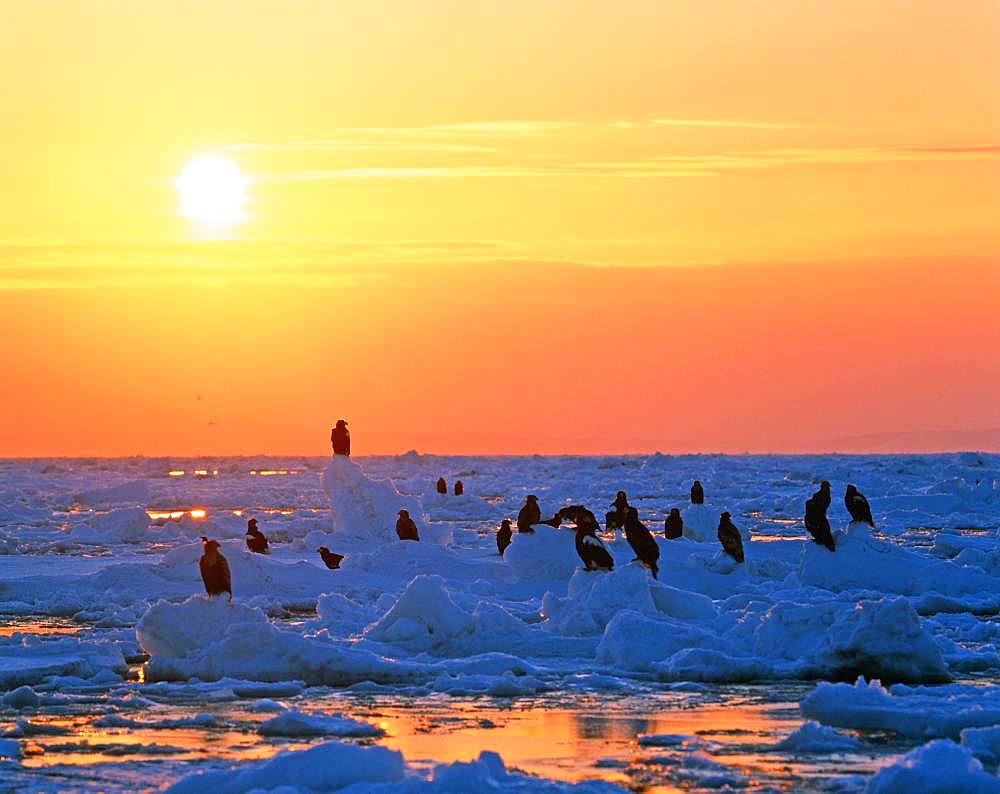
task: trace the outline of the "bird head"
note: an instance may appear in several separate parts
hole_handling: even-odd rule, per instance
[[[399,510],[398,514],[400,518],[408,518],[409,516],[408,510],[404,509],[400,509],[402,510]]]

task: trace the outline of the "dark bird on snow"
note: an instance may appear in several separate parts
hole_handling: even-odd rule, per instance
[[[447,484],[443,477],[439,477],[436,483],[436,490],[438,494],[446,495],[448,491]]]
[[[331,431],[331,443],[334,455],[350,456],[350,434],[345,420],[339,419],[334,427]]]
[[[823,503],[814,496],[806,501],[804,523],[807,530],[817,544],[824,546],[832,552],[836,549],[830,526]]]
[[[416,524],[409,515],[408,511],[404,509],[399,511],[396,526],[396,531],[400,540],[406,540],[419,541],[419,535]]]
[[[619,529],[624,527],[630,506],[628,502],[626,493],[623,491],[618,491],[614,500],[611,504],[612,510],[606,513],[606,528],[610,531]]]
[[[683,536],[683,519],[678,508],[672,508],[664,523],[664,534],[667,539],[677,539]]]
[[[854,522],[866,523],[873,528],[875,527],[869,503],[863,494],[853,485],[849,484],[846,489],[844,499],[845,505]]]
[[[690,499],[692,504],[699,505],[704,504],[704,491],[700,480],[695,480],[690,490]]]
[[[831,487],[829,482],[825,480],[821,482],[819,490],[814,493],[811,498],[816,505],[820,507],[825,515],[831,504],[832,499],[831,494]]]
[[[506,549],[512,543],[512,531],[510,519],[504,518],[496,534],[496,542],[499,553],[502,557]]]
[[[258,528],[256,518],[250,518],[247,523],[247,531],[245,536],[247,547],[251,552],[264,554],[268,552],[268,539]]]
[[[577,526],[575,542],[576,550],[586,570],[590,571],[594,570],[609,571],[613,570],[614,564],[613,559],[601,541],[595,534],[598,527],[596,522],[585,521]]]
[[[559,509],[554,516],[541,522],[542,523],[558,529],[564,521],[569,521],[578,527],[582,521],[592,521],[596,524],[596,518],[590,510],[581,505],[568,505]]]
[[[460,480],[456,480],[454,487],[454,496],[460,496],[464,494],[464,483]]]
[[[731,521],[731,517],[729,512],[723,512],[720,517],[720,520],[717,532],[717,536],[726,554],[730,556],[739,563],[744,563],[744,554],[742,538],[738,529]]]
[[[207,594],[211,597],[227,592],[230,602],[232,599],[231,574],[227,559],[219,552],[220,544],[202,535],[203,553],[199,561],[199,568]]]
[[[592,512],[583,505],[569,505],[563,507],[558,511],[558,515],[561,521],[568,521],[578,526],[582,523],[587,522],[597,524],[596,518]]]
[[[341,561],[344,559],[344,555],[331,552],[327,547],[321,545],[317,550],[326,566],[330,569],[339,569]]]
[[[626,539],[636,555],[636,558],[649,568],[655,580],[658,575],[658,561],[660,554],[660,550],[652,534],[648,529],[639,519],[637,508],[629,507],[624,529]]]
[[[541,522],[541,514],[536,495],[530,494],[526,496],[525,502],[518,514],[516,523],[519,533],[527,533],[534,532],[533,525]]]

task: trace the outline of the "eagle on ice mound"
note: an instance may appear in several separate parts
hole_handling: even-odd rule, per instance
[[[869,503],[865,497],[853,484],[849,484],[846,489],[844,499],[845,505],[854,522],[866,523],[873,528],[875,527]]]
[[[220,544],[216,541],[201,535],[203,546],[203,553],[199,561],[199,568],[207,594],[211,597],[227,593],[231,602],[232,598],[231,575],[227,559],[219,552]]]
[[[607,571],[613,570],[614,564],[613,559],[596,534],[597,525],[596,520],[592,521],[585,520],[577,526],[575,544],[578,555],[583,562],[586,570],[590,571],[594,570]]]
[[[322,486],[329,499],[331,515],[331,528],[334,534],[364,542],[396,540],[396,522],[400,510],[406,510],[410,515],[421,516],[423,507],[417,499],[399,494],[391,480],[375,479],[365,474],[361,467],[346,455],[334,455],[322,474]]]
[[[723,512],[720,517],[720,520],[717,532],[718,539],[723,548],[724,552],[738,563],[743,563],[745,558],[742,540],[739,530],[731,521],[731,517],[729,512]]]

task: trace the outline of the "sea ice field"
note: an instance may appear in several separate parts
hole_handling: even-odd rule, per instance
[[[913,455],[529,457],[442,457],[412,452],[393,457],[298,457],[0,460],[0,791],[577,792],[645,791],[1000,792],[1000,455],[980,453]],[[518,534],[501,557],[494,534],[503,517],[514,519],[527,494],[537,494],[544,518],[567,504],[584,504],[598,516],[614,571],[585,571],[576,552],[572,524]],[[638,561],[621,533],[603,528],[604,513],[622,489],[661,548],[658,580]],[[803,526],[803,504],[823,479],[832,482],[835,552],[811,541]],[[203,535],[219,541],[232,573],[232,599],[206,597],[198,567]],[[745,563],[724,556],[715,533],[721,511],[728,511],[744,538]],[[876,527],[851,522],[841,496],[851,482],[870,500]],[[407,509],[420,530],[420,542],[398,541],[394,528],[398,510]],[[251,517],[270,541],[269,554],[250,554],[243,537]],[[666,540],[662,522],[672,506],[683,511],[684,537]],[[327,569],[316,552],[321,545],[344,557],[340,569]],[[705,485],[705,505],[691,505],[688,490],[696,477]],[[434,491],[439,475],[448,481],[449,494]],[[456,478],[464,482],[464,495],[450,493]]]

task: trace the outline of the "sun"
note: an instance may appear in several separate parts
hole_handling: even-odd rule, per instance
[[[212,224],[230,224],[242,220],[244,216],[243,206],[247,200],[247,180],[232,161],[216,155],[203,155],[189,162],[174,182],[179,194],[181,215],[196,221]]]

